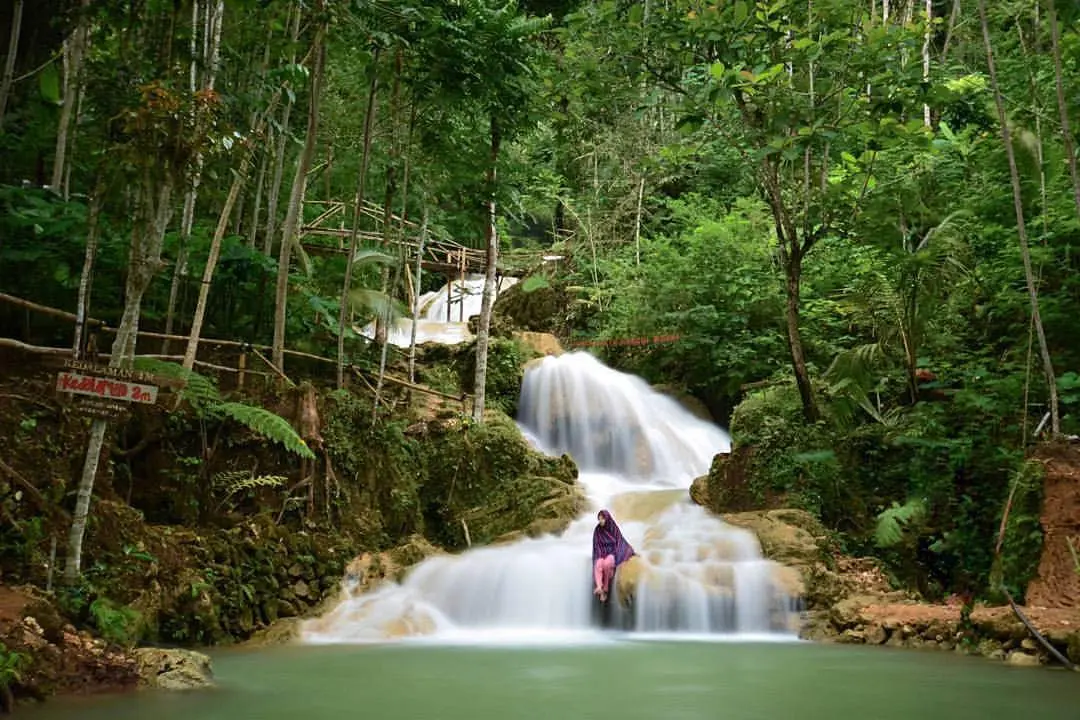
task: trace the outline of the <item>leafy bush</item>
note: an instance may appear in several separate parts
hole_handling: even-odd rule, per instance
[[[107,598],[99,597],[92,602],[89,607],[90,616],[94,626],[102,637],[108,641],[127,646],[134,645],[140,638],[142,631],[142,617],[140,613],[132,608],[115,603]]]

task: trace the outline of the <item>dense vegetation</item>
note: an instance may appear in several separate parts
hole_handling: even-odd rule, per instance
[[[707,404],[743,447],[756,447],[751,471],[755,491],[816,512],[849,548],[883,556],[898,581],[930,594],[1022,592],[1038,556],[1038,472],[1027,460],[1034,441],[1080,431],[1080,344],[1073,326],[1079,309],[1080,184],[1075,167],[1080,48],[1076,8],[1044,1],[874,0],[549,0],[343,3],[335,0],[154,0],[114,3],[17,0],[0,14],[10,32],[0,93],[0,291],[118,327],[113,362],[132,363],[135,353],[212,361],[199,336],[262,343],[277,370],[313,373],[286,348],[336,360],[340,388],[345,368],[385,366],[385,355],[354,328],[408,306],[415,290],[439,287],[442,277],[414,277],[395,238],[444,238],[495,253],[544,248],[565,258],[536,272],[517,301],[555,291],[559,316],[551,325],[569,340],[679,335],[677,342],[605,350],[609,362],[654,381],[680,384]],[[112,336],[0,303],[0,336],[102,353]],[[506,411],[514,407],[506,382],[520,367],[518,351],[491,344],[498,377],[486,383],[486,330],[465,367]],[[408,480],[377,497],[394,540],[443,512],[421,507]],[[297,228],[320,217],[331,200],[347,205],[327,223],[340,237],[302,235]],[[1013,497],[1003,556],[994,560],[995,537],[1010,490]],[[223,521],[203,509],[163,512],[169,522]],[[135,328],[191,336],[192,341],[133,340]],[[192,419],[202,437],[228,420],[219,413]],[[95,422],[89,444],[101,447],[117,430]],[[76,481],[66,477],[55,502],[71,508]]]

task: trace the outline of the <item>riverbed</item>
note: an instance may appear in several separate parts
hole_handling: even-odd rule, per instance
[[[417,719],[590,718],[668,720],[756,720],[797,718],[801,720],[935,720],[1035,717],[1044,720],[1080,718],[1080,674],[1050,669],[1016,668],[978,658],[947,653],[794,642],[685,642],[591,637],[578,642],[555,640],[525,646],[432,644],[296,646],[215,652],[216,689],[173,693],[151,690],[122,696],[58,699],[18,713],[29,720],[219,720],[249,718],[260,720]]]

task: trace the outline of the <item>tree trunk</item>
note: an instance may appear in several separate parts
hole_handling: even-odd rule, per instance
[[[354,212],[339,312],[339,317],[336,377],[338,389],[344,388],[344,340],[346,323],[349,316],[349,292],[359,235],[359,227],[365,195],[374,119],[375,115],[378,84],[378,61],[380,54],[380,48],[376,46],[372,58],[372,75],[369,86],[368,100],[365,119],[361,162],[357,180],[357,188],[354,200]]]
[[[804,415],[808,422],[816,422],[820,417],[806,363],[800,328],[801,284],[802,262],[805,250],[799,239],[798,231],[784,203],[776,168],[766,159],[763,163],[761,178],[766,199],[772,212],[777,235],[779,259],[785,274],[785,319],[793,370],[803,407]]]
[[[175,263],[165,323],[165,335],[172,335],[174,328],[174,321],[179,291],[188,273],[188,255],[204,159],[200,154],[195,157],[195,168],[191,182],[186,193],[181,224],[180,242]],[[208,89],[213,89],[216,80],[224,5],[223,0],[218,0],[215,10],[207,3],[202,37],[203,41],[202,58],[207,70],[203,85]],[[198,70],[198,30],[200,2],[194,2],[192,16],[191,59],[189,71],[189,89],[193,94],[199,85]],[[162,354],[169,354],[169,339],[164,339],[162,343]]]
[[[58,127],[52,174],[50,185],[59,192],[63,189],[67,158],[68,140],[72,119],[77,103],[82,66],[89,34],[89,19],[86,11],[90,0],[82,0],[78,22],[71,35],[64,40],[62,52],[64,70],[62,107]]]
[[[86,332],[86,324],[89,312],[94,266],[99,243],[99,220],[103,202],[104,188],[103,176],[99,175],[91,198],[87,228],[87,241],[84,256],[84,260],[78,293],[73,348],[74,357],[79,360],[83,355]]]
[[[183,367],[189,370],[193,368],[196,357],[213,277],[220,254],[221,247],[230,216],[250,171],[252,148],[246,152],[239,169],[234,176],[233,182],[220,215],[211,244],[205,266],[189,337],[183,360]],[[254,128],[252,135],[252,143],[259,133],[259,128]],[[273,109],[268,109],[268,113]]]
[[[1062,137],[1073,186],[1073,194],[1078,216],[1080,218],[1080,173],[1078,173],[1077,163],[1069,116],[1069,106],[1066,100],[1063,79],[1063,70],[1060,43],[1060,32],[1054,0],[1048,0],[1048,12],[1051,28],[1052,49],[1055,72],[1055,80],[1057,101],[1060,117]]]
[[[313,66],[311,78],[307,130],[304,147],[298,160],[285,221],[282,230],[282,240],[279,252],[275,298],[275,311],[272,347],[272,363],[280,370],[284,370],[284,346],[289,274],[292,246],[297,239],[302,209],[302,202],[306,181],[306,177],[314,156],[319,124],[320,99],[326,58],[325,40],[326,26],[324,20],[316,31],[312,46]],[[316,5],[316,14],[323,16],[326,2],[319,0]]]
[[[924,35],[924,41],[922,50],[923,78],[923,83],[928,85],[929,81],[931,63],[930,60],[930,51],[933,28],[933,0],[925,0],[925,13],[926,29]],[[924,126],[928,128],[931,126],[931,110],[928,103],[924,103],[923,108],[923,114]]]
[[[264,255],[271,256],[273,249],[272,245],[277,233],[277,217],[281,186],[282,186],[286,151],[289,143],[290,118],[294,102],[294,95],[289,93],[283,113],[280,130],[277,134],[277,141],[273,177],[268,194],[266,230],[262,250]],[[298,38],[301,15],[301,0],[298,1],[294,11],[291,32],[292,43],[295,47]],[[296,60],[295,53],[291,57],[291,63],[295,64]]]
[[[2,79],[0,79],[0,129],[2,129],[6,109],[6,105],[13,79],[16,62],[21,31],[21,22],[25,0],[15,0],[13,8],[13,15],[6,58],[5,61]]]
[[[492,116],[490,125],[491,129],[491,154],[487,180],[489,188],[490,198],[488,202],[488,221],[485,228],[486,242],[484,291],[477,335],[474,392],[473,420],[483,423],[486,398],[486,380],[488,353],[490,324],[494,299],[494,288],[498,255],[498,238],[496,228],[495,184],[496,180],[496,168],[501,142],[501,135],[497,120]]]
[[[269,152],[263,151],[260,154],[259,170],[258,169],[248,241],[248,247],[254,250],[257,244],[257,237],[259,229],[262,200],[265,187],[266,173],[270,157]]]
[[[806,362],[800,329],[801,252],[796,245],[788,254],[787,260],[784,264],[786,280],[785,285],[786,294],[785,315],[788,339],[794,373],[804,411],[804,416],[808,422],[815,422],[820,418]]]
[[[174,328],[174,321],[180,289],[188,273],[188,248],[193,227],[195,207],[197,199],[197,189],[198,178],[194,178],[192,185],[186,190],[181,219],[181,228],[177,256],[174,262],[173,273],[166,313],[164,334],[168,336],[173,334]],[[170,349],[168,338],[162,340],[161,353],[167,355]]]
[[[1019,242],[1031,307],[1032,319],[1038,339],[1044,374],[1048,385],[1052,436],[1060,435],[1060,424],[1056,378],[1041,318],[1037,288],[1032,266],[1024,216],[1021,185],[1003,100],[998,83],[992,43],[984,0],[979,0],[978,9],[987,58],[988,68],[1004,146],[1009,166]]]
[[[154,276],[159,271],[165,231],[172,209],[173,180],[170,174],[156,184],[160,187],[154,188],[147,171],[140,189],[139,218],[132,236],[123,315],[112,347],[109,366],[114,368],[129,367],[134,357],[142,299]],[[87,451],[79,484],[69,535],[69,544],[64,573],[65,583],[72,584],[78,580],[81,570],[81,551],[94,484],[109,423],[105,420],[95,420],[91,427]]]
[[[415,267],[415,286],[412,311],[412,322],[408,368],[409,366],[409,383],[415,383],[415,370],[417,325],[420,313],[420,303],[422,283],[422,259],[425,248],[428,230],[428,209],[425,200],[421,225],[420,235]]]

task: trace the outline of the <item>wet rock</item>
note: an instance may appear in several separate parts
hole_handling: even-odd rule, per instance
[[[885,643],[888,638],[888,633],[884,626],[875,623],[869,626],[865,633],[865,643],[871,645],[881,645]]]
[[[1020,651],[1014,651],[1008,654],[1007,660],[1008,664],[1021,667],[1033,667],[1040,666],[1041,662],[1038,656]]]
[[[622,607],[628,608],[632,606],[636,590],[640,582],[647,578],[648,566],[642,561],[641,557],[635,555],[618,567],[614,580],[615,593]]]
[[[292,585],[292,590],[297,598],[305,599],[305,600],[311,597],[311,591],[307,583],[302,580],[299,580]]]
[[[189,650],[179,649],[141,648],[134,651],[141,685],[168,690],[185,690],[209,687],[214,684],[210,659],[204,654]]]

